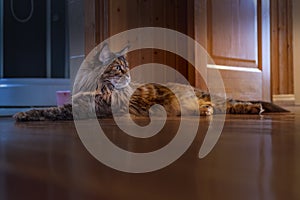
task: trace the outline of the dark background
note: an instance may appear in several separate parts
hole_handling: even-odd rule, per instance
[[[46,65],[46,44],[47,26],[46,15],[47,11],[46,4],[47,6],[46,0],[34,0],[34,11],[32,17],[29,21],[23,23],[16,20],[12,14],[11,9],[11,0],[4,0],[4,78],[22,78],[20,77],[44,78],[47,76]],[[63,78],[68,76],[65,71],[67,46],[66,41],[67,26],[66,21],[66,1],[62,0],[51,0],[51,78]],[[29,15],[31,9],[31,0],[13,0],[13,6],[15,14],[18,18],[23,19]]]

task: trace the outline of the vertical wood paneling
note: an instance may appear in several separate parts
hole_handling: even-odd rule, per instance
[[[271,52],[272,62],[272,92],[274,95],[289,94],[294,94],[293,75],[293,47],[292,43],[293,39],[292,31],[293,33],[292,21],[292,0],[271,0],[271,9],[272,20],[271,24],[272,28],[272,48]]]
[[[188,32],[187,17],[187,0],[109,0],[109,35],[113,35],[126,30],[139,27],[164,27],[179,31],[185,34]],[[186,61],[173,54],[167,53],[163,51],[155,49],[146,49],[128,53],[128,58],[131,68],[146,63],[159,63],[167,65],[174,68],[184,76],[188,78],[188,66]],[[149,71],[148,74],[154,73]],[[176,47],[179,48],[186,48],[184,47]],[[191,75],[193,72],[190,72]],[[167,36],[163,36],[167,38]]]
[[[165,7],[166,9],[165,2],[166,1],[158,0],[152,0],[152,5],[151,7],[153,8],[152,13],[150,16],[151,17],[153,22],[152,23],[153,25],[151,26],[156,27],[165,27],[166,25],[167,16],[165,14],[166,12]],[[152,53],[153,57],[152,63],[161,63],[162,61],[163,65],[166,61],[165,62],[166,56],[165,51],[154,50]],[[163,34],[161,37],[165,37]],[[161,76],[161,73],[160,75],[157,76]]]
[[[165,11],[166,25],[165,23],[166,28],[171,29],[175,27],[176,27],[176,13],[175,9],[168,9],[167,5],[174,8],[175,6],[176,1],[172,0],[166,0],[165,3]],[[176,67],[176,56],[174,54],[170,54],[170,53],[166,55],[165,59],[165,63],[166,65]]]
[[[195,1],[193,0],[187,0],[187,35],[195,39],[195,16],[194,18],[195,13],[194,11],[195,5]],[[188,70],[187,68],[188,74],[188,79],[190,83],[191,84],[195,86],[196,84],[196,79],[195,66],[194,66],[190,63],[188,63]],[[188,53],[190,57],[191,56],[195,63],[195,49],[188,49]]]
[[[287,7],[286,0],[282,1],[283,0],[279,0],[278,3],[278,14],[278,52],[279,50],[278,59],[279,77],[280,93],[287,94],[288,84],[287,79],[288,81],[288,72],[287,65],[288,61],[287,42],[287,33],[288,35],[287,26]]]
[[[195,0],[194,3],[194,35],[195,39],[204,49],[208,50],[209,37],[208,36],[208,27],[209,19],[207,16],[208,3],[207,0]],[[206,76],[206,72],[205,74],[201,74],[196,71],[195,74],[195,83],[196,87],[198,87],[204,90],[208,90],[205,82],[202,76]],[[195,58],[195,65],[197,66],[201,66],[206,65],[207,61],[197,56]],[[196,55],[201,52],[196,51]],[[205,68],[202,69],[206,69],[206,66]]]
[[[84,2],[85,16],[85,54],[87,55],[96,45],[96,37],[95,39],[96,31],[95,33],[96,29],[95,27],[96,25],[95,10],[96,12],[95,6],[95,2],[97,1],[86,1]]]
[[[288,0],[287,2],[287,6],[288,12],[287,10],[288,16],[287,15],[288,25],[288,45],[287,49],[288,53],[288,81],[287,79],[289,87],[288,88],[288,94],[294,94],[294,59],[293,40],[293,2],[292,0]]]
[[[175,30],[176,30],[182,33],[187,34],[188,27],[187,24],[187,1],[179,0],[175,1],[177,2],[175,6],[176,14],[176,18],[177,18]],[[176,56],[177,60],[176,61],[176,70],[178,71],[187,78],[188,70],[188,62],[178,56]],[[180,48],[181,50],[188,51],[186,46],[178,46],[177,44],[177,48]]]
[[[279,94],[279,70],[278,66],[279,54],[278,48],[279,50],[278,43],[279,45],[278,40],[278,25],[277,27],[278,21],[278,17],[277,13],[278,9],[278,0],[272,0],[271,3],[271,27],[272,31],[271,40],[272,40],[271,45],[271,71],[272,77],[271,81],[272,89],[272,94]]]
[[[108,0],[91,0],[87,1],[84,1],[85,19],[85,53],[87,56],[89,52],[102,41],[106,39],[107,38],[109,34],[108,25],[108,11],[109,9]]]

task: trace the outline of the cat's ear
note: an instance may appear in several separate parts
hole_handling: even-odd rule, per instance
[[[125,55],[127,54],[130,47],[129,43],[126,47],[121,50],[118,54],[123,56],[127,56]]]
[[[108,61],[112,59],[112,54],[109,47],[107,43],[105,43],[100,51],[99,56],[99,58],[98,58],[100,62],[105,63],[109,62]]]

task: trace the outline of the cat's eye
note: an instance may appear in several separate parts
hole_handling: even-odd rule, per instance
[[[120,65],[118,65],[116,66],[117,70],[122,71],[123,71],[122,68],[122,66]]]

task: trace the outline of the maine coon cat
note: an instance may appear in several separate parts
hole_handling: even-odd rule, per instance
[[[193,115],[199,112],[201,116],[207,116],[220,113],[239,114],[260,114],[264,112],[286,112],[286,110],[272,103],[260,101],[242,101],[230,99],[223,100],[222,98],[214,97],[214,103],[210,102],[213,95],[196,88],[192,88],[193,92],[189,92],[187,85],[175,83],[169,83],[165,85],[151,83],[142,85],[137,83],[131,82],[128,63],[125,56],[128,49],[127,47],[116,53],[110,51],[108,44],[104,44],[102,48],[97,52],[93,58],[80,68],[79,74],[76,78],[72,96],[73,102],[60,107],[54,107],[40,110],[35,109],[24,112],[16,113],[13,117],[18,121],[32,121],[55,120],[72,120],[74,114],[78,118],[85,119],[93,117],[95,112],[98,118],[112,117],[112,106],[119,115],[127,114],[127,103],[129,100],[129,114],[136,116],[149,116],[149,110],[153,105],[158,104],[163,106],[168,116]],[[180,98],[181,105],[177,98]]]

